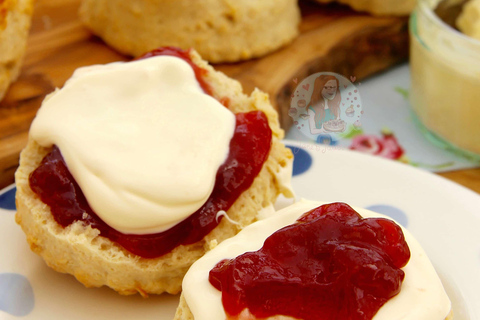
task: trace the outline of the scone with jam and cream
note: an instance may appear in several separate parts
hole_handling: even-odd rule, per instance
[[[250,225],[234,237],[225,241],[194,263],[184,278],[182,294],[175,320],[280,319],[324,320],[328,319],[357,320],[436,320],[452,319],[451,304],[439,278],[422,248],[410,233],[388,218],[364,209],[354,209],[343,203],[322,204],[317,202],[303,200],[281,210],[271,217]]]
[[[20,165],[16,173],[17,207],[16,221],[23,228],[32,250],[42,256],[48,265],[58,271],[71,274],[88,287],[108,286],[123,294],[178,293],[183,276],[192,263],[212,247],[256,220],[258,212],[270,207],[280,193],[292,197],[290,185],[292,154],[280,141],[283,136],[276,111],[272,107],[266,94],[256,90],[249,96],[244,94],[239,83],[214,70],[194,51],[168,47],[157,49],[137,60],[82,68],[78,69],[62,88],[47,96],[31,126],[28,145],[21,154]]]

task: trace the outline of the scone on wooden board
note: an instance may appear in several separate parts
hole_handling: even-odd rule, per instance
[[[258,214],[270,210],[279,193],[291,198],[290,183],[293,155],[281,142],[284,132],[279,128],[278,115],[271,105],[267,95],[257,90],[247,97],[238,82],[213,69],[193,50],[184,51],[174,48],[161,48],[141,59],[126,63],[121,62],[78,69],[64,87],[47,96],[31,127],[28,144],[21,154],[19,167],[16,173],[16,221],[23,229],[32,250],[43,258],[49,266],[60,272],[72,274],[87,287],[108,286],[122,294],[142,294],[179,293],[184,275],[193,262],[215,245],[232,236],[257,219]],[[51,126],[55,127],[53,142],[49,141]],[[217,130],[233,130],[230,137]],[[49,165],[57,170],[52,174]],[[149,134],[140,137],[137,132]]]
[[[191,1],[187,0],[120,1],[111,0],[82,0],[79,15],[84,24],[108,44],[122,53],[134,56],[138,56],[159,46],[176,46],[184,49],[193,48],[206,60],[212,62],[233,62],[263,56],[290,42],[297,36],[300,19],[300,12],[296,0],[265,0],[261,1],[251,0],[246,1],[224,0]]]
[[[2,100],[11,82],[15,81],[19,74],[26,48],[28,33],[30,28],[33,11],[33,0],[0,0],[0,100]]]
[[[367,12],[376,15],[406,16],[410,14],[413,10],[416,4],[416,0],[313,0],[322,3],[327,3],[336,2],[348,5],[355,10],[363,12]]]
[[[386,216],[360,208],[353,208],[343,203],[323,203],[303,199],[278,211],[275,215],[249,225],[236,236],[225,241],[195,262],[185,276],[179,305],[174,320],[218,320],[229,319],[308,320],[331,319],[379,320],[405,319],[414,320],[437,320],[452,319],[451,303],[434,268],[420,245],[408,231]]]
[[[470,0],[464,5],[461,13],[456,22],[458,29],[463,33],[475,39],[480,40],[480,0]]]

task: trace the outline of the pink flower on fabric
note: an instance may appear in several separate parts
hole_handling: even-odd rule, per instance
[[[404,155],[404,151],[392,133],[382,133],[382,137],[378,137],[374,135],[359,135],[353,138],[351,143],[350,149],[370,154],[379,156],[390,159],[396,160],[400,158]]]

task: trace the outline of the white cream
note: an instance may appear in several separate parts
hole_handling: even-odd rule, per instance
[[[302,200],[282,210],[270,218],[259,221],[245,228],[236,236],[226,240],[193,264],[187,273],[183,281],[183,294],[190,309],[194,316],[195,320],[225,320],[226,316],[221,301],[221,292],[215,289],[208,281],[208,273],[220,260],[233,258],[248,251],[257,251],[262,247],[265,239],[277,230],[283,227],[294,223],[300,215],[324,203]],[[404,267],[405,277],[401,292],[385,304],[372,320],[444,320],[450,310],[451,304],[439,278],[425,253],[419,244],[407,230],[402,229],[411,252],[410,262]],[[364,217],[384,217],[384,216],[364,209],[354,208]]]
[[[217,171],[228,155],[230,142],[235,128],[235,116],[215,99],[203,92],[190,65],[182,59],[168,56],[161,56],[125,63],[115,63],[78,69],[62,88],[51,94],[43,103],[30,129],[31,137],[41,145],[47,147],[54,144],[59,147],[71,173],[80,186],[93,210],[111,227],[128,234],[145,234],[163,231],[185,219],[203,205],[212,192]]]

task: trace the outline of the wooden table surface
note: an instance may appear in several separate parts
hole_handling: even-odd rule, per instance
[[[289,103],[284,107],[294,89],[292,78],[302,79],[313,73],[326,70],[343,74],[355,75],[361,79],[405,60],[408,53],[408,43],[407,20],[396,18],[376,18],[356,13],[343,7],[333,5],[320,7],[308,2],[302,2],[303,21],[300,27],[301,34],[293,44],[266,57],[236,64],[215,66],[220,70],[241,82],[247,92],[257,86],[269,93],[273,104],[279,111],[283,126],[288,127],[289,116],[285,116]],[[13,183],[13,174],[18,163],[18,154],[25,144],[27,139],[29,126],[45,95],[63,84],[77,67],[92,64],[99,64],[130,59],[113,50],[83,27],[77,16],[78,7],[80,0],[37,0],[24,65],[18,81],[12,85],[4,100],[0,104],[0,188]],[[480,194],[480,168],[439,174]],[[318,41],[321,36],[326,40]]]

